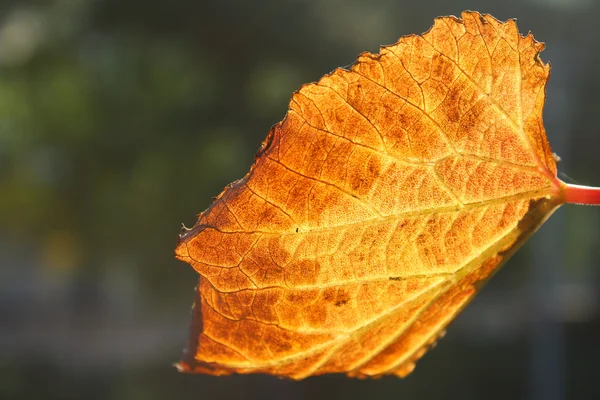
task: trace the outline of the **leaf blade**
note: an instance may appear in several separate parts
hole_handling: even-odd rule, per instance
[[[503,22],[467,11],[461,20],[451,17],[438,18],[429,33],[402,38],[396,45],[383,47],[379,55],[363,53],[350,71],[339,69],[294,93],[286,119],[272,128],[247,177],[229,186],[201,216],[195,227],[181,237],[176,257],[190,263],[201,275],[194,315],[203,323],[192,330],[190,349],[180,369],[214,374],[263,372],[300,379],[313,374],[345,372],[352,376],[377,376],[388,373],[405,376],[446,326],[477,292],[477,282],[484,281],[562,202],[562,186],[556,178],[556,167],[542,124],[542,110],[549,67],[538,59],[544,45],[519,35],[514,21]]]

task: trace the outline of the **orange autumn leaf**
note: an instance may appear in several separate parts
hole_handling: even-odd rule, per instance
[[[488,15],[465,11],[461,18],[440,17],[426,34],[403,37],[394,45],[382,47],[379,54],[362,53],[351,70],[339,69],[294,93],[285,119],[272,128],[247,176],[227,187],[192,228],[181,233],[176,255],[200,273],[188,351],[178,369],[219,375],[234,373],[266,373],[298,379],[317,374],[344,373],[354,376],[406,375],[495,270],[564,202],[588,202],[599,197],[592,189],[566,185],[556,178],[556,166],[541,120],[549,69],[538,57],[545,45],[519,33],[515,21],[500,22]]]

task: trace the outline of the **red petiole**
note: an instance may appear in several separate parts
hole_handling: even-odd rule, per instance
[[[562,196],[565,203],[577,204],[584,205],[600,205],[600,187],[592,187],[570,184],[562,183]]]

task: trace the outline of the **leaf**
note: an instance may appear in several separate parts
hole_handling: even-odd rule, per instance
[[[248,175],[227,187],[192,228],[181,233],[176,257],[191,264],[201,276],[197,289],[189,347],[179,370],[219,375],[235,373],[266,373],[298,379],[317,374],[344,372],[355,377],[410,374],[418,359],[431,347],[494,271],[564,202],[592,202],[600,200],[596,190],[566,185],[556,178],[556,165],[541,121],[549,69],[538,57],[545,45],[518,33],[515,21],[500,22],[488,15],[464,11],[462,19],[441,16],[423,36],[411,35],[375,54],[363,53],[350,71],[339,69],[294,93],[285,119],[271,129]]]

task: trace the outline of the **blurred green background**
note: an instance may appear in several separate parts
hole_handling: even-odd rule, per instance
[[[283,117],[292,91],[339,66],[350,65],[361,51],[378,52],[378,45],[394,43],[401,35],[424,32],[436,17],[471,9],[490,13],[502,20],[517,16],[521,33],[532,32],[548,45],[541,58],[553,64],[544,119],[553,150],[563,157],[559,169],[583,184],[600,185],[599,147],[600,62],[600,2],[589,0],[370,0],[167,1],[99,0],[28,1],[0,1],[0,399],[259,399],[384,398],[407,399],[522,399],[551,400],[600,398],[600,316],[598,291],[600,287],[600,209],[564,206],[505,267],[455,322],[437,348],[428,354],[407,379],[351,380],[341,376],[326,376],[295,382],[264,376],[207,377],[178,374],[173,367],[186,343],[197,273],[172,257],[181,222],[189,226],[226,184],[245,175],[268,128]]]

